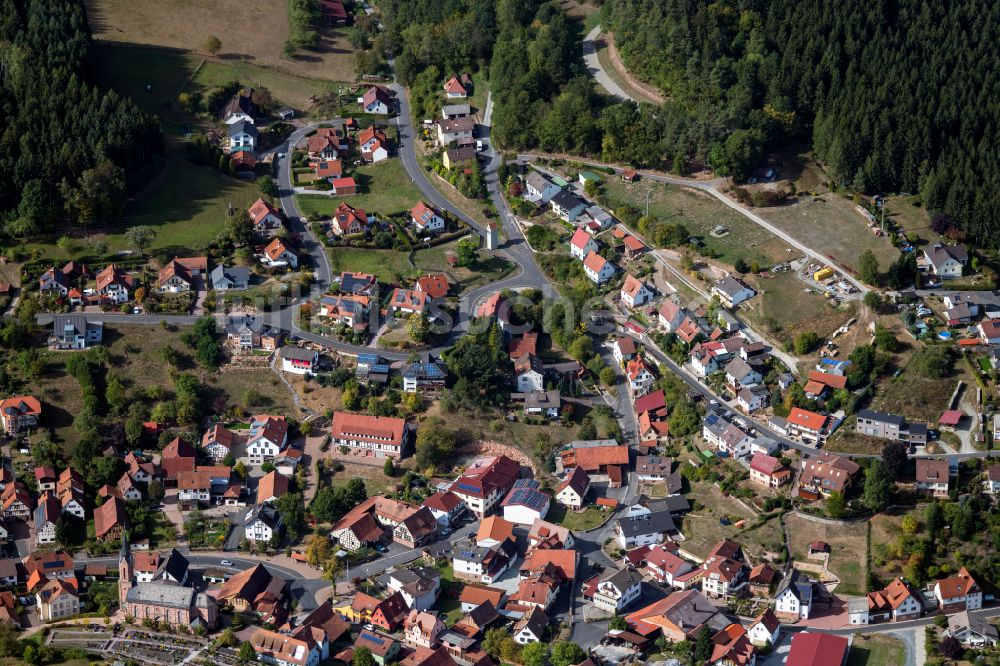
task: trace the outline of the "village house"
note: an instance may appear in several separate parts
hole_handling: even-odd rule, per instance
[[[599,579],[592,599],[594,606],[603,611],[616,614],[621,612],[640,596],[642,577],[636,570],[626,566],[610,573],[606,573]]]
[[[242,266],[236,266],[228,267],[220,264],[215,266],[210,275],[211,288],[217,291],[235,291],[248,289],[250,280],[250,271],[248,267]]]
[[[799,482],[801,488],[826,496],[833,492],[843,493],[853,482],[854,478],[860,470],[859,466],[849,459],[826,452],[821,452],[820,454],[807,460],[803,464]]]
[[[318,350],[290,345],[284,345],[279,351],[279,355],[282,361],[282,371],[294,374],[309,375],[315,373],[319,360],[319,354]]]
[[[398,569],[384,576],[379,579],[391,593],[399,592],[409,608],[418,611],[425,611],[429,609],[436,603],[440,590],[441,575],[437,570],[424,567],[417,567],[412,569]]]
[[[655,376],[650,370],[645,360],[641,356],[636,358],[626,363],[625,370],[630,394],[634,397],[645,395],[654,384],[656,380]]]
[[[94,522],[95,538],[100,541],[110,542],[120,540],[123,534],[129,527],[128,515],[125,504],[121,499],[114,497],[107,500],[94,510]]]
[[[741,303],[754,297],[756,293],[752,288],[741,280],[732,276],[727,276],[713,285],[711,289],[711,293],[719,296],[720,299],[727,307],[732,308]]]
[[[451,486],[450,491],[459,497],[472,514],[481,520],[492,513],[511,489],[520,475],[520,465],[510,458],[501,455],[481,457],[474,460]]]
[[[49,345],[55,349],[83,349],[102,342],[103,336],[103,321],[90,320],[85,314],[58,314],[53,316],[52,331],[49,340]]]
[[[13,436],[29,431],[37,425],[42,412],[41,403],[36,397],[27,395],[10,397],[0,401],[0,423],[5,434]]]
[[[756,646],[762,647],[768,644],[772,646],[777,646],[780,633],[780,621],[771,609],[769,608],[755,618],[749,627],[747,635],[751,643]]]
[[[231,454],[235,440],[235,434],[223,425],[217,423],[210,427],[202,436],[202,448],[209,457],[215,462],[220,463],[229,455]]]
[[[807,443],[823,444],[827,434],[826,429],[829,417],[793,406],[786,419],[788,435],[792,437],[796,437]]]
[[[715,604],[693,589],[673,593],[647,606],[626,615],[625,619],[630,630],[642,636],[648,636],[659,630],[668,642],[675,643],[687,640],[693,640],[703,627],[718,631],[728,626],[729,622]]]
[[[275,237],[265,247],[260,256],[261,262],[266,266],[270,268],[275,268],[286,267],[297,268],[298,264],[298,257],[287,247],[282,239]]]
[[[640,508],[641,512],[618,519],[615,523],[615,537],[619,546],[624,549],[628,549],[648,545],[663,543],[668,533],[675,532],[676,528],[671,511],[667,510],[652,511]]]
[[[281,214],[277,208],[262,198],[259,198],[247,209],[254,226],[258,231],[281,228],[283,221]]]
[[[755,453],[750,462],[750,481],[765,487],[774,489],[790,481],[792,476],[791,470],[784,466],[777,458],[761,453]]]
[[[775,612],[778,617],[791,622],[809,619],[813,601],[813,582],[793,568],[782,580],[775,594]]]
[[[629,274],[626,276],[620,291],[620,297],[622,304],[630,308],[635,308],[644,305],[652,300],[654,293],[643,281]]]
[[[511,632],[516,642],[521,645],[525,645],[532,643],[540,642],[545,638],[546,630],[550,622],[548,617],[542,609],[536,606],[532,606],[529,610],[525,612],[519,620],[514,624]]]
[[[903,621],[919,618],[923,609],[919,593],[897,576],[885,589],[868,592],[864,599],[864,604],[857,604],[857,609],[849,607],[850,624],[854,625],[858,624],[863,625],[884,621]]]
[[[421,234],[436,234],[445,230],[445,221],[442,215],[437,211],[422,201],[418,201],[410,211],[410,219],[416,231]]]
[[[448,376],[446,364],[431,361],[425,354],[422,360],[407,364],[402,370],[401,374],[403,381],[403,391],[409,393],[437,393],[445,388]]]
[[[494,608],[501,607],[503,601],[508,594],[502,589],[474,583],[465,584],[459,597],[460,607],[462,612],[467,613],[486,603],[490,603]]]
[[[252,543],[263,544],[270,543],[275,536],[281,532],[282,524],[281,518],[276,509],[271,504],[259,504],[250,508],[244,516],[243,525],[244,538]]]
[[[471,115],[471,107],[467,102],[462,104],[447,104],[442,106],[442,119],[451,119],[465,117]]]
[[[562,189],[551,198],[549,203],[554,214],[565,222],[574,223],[580,216],[584,214],[588,206],[588,203],[568,190]]]
[[[34,532],[35,542],[40,545],[49,544],[56,542],[56,525],[61,515],[61,509],[56,499],[46,490],[40,498],[34,512]]]
[[[260,465],[265,462],[272,461],[284,450],[288,442],[288,423],[284,416],[256,415],[251,422],[247,440],[246,451],[249,461],[253,465]]]
[[[332,445],[347,447],[352,454],[378,458],[390,458],[397,460],[407,457],[411,451],[412,432],[403,419],[388,417],[369,416],[338,411],[333,416],[331,427]]]
[[[114,264],[111,264],[95,276],[95,288],[98,295],[116,304],[120,304],[128,301],[134,282],[131,276]]]
[[[770,393],[765,385],[755,385],[746,387],[740,388],[737,394],[737,402],[740,408],[745,412],[749,414],[767,408],[770,404]]]
[[[938,602],[939,608],[946,613],[962,611],[982,609],[983,597],[982,589],[966,568],[962,566],[957,574],[935,582],[933,588],[934,595]]]
[[[581,467],[577,466],[565,475],[563,479],[557,487],[554,495],[556,502],[564,506],[572,508],[581,508],[589,490],[590,486],[590,478],[586,471]]]
[[[470,166],[476,162],[477,156],[475,147],[471,145],[465,145],[454,148],[449,148],[445,150],[442,156],[442,163],[448,169],[456,169],[461,166]],[[472,139],[465,139],[470,141]]]
[[[975,649],[981,649],[996,646],[1000,640],[1000,636],[996,625],[990,623],[987,618],[972,616],[966,610],[949,617],[948,624],[948,635],[958,640],[963,646]]]
[[[856,431],[864,435],[922,446],[927,443],[927,424],[907,423],[903,416],[884,413],[867,409],[862,409],[857,411],[856,420]]]
[[[463,99],[468,97],[468,90],[458,76],[453,76],[444,83],[443,88],[445,94],[448,99]]]
[[[435,648],[438,643],[438,636],[446,629],[445,625],[435,613],[416,610],[411,610],[404,622],[404,643],[412,647]]]
[[[518,392],[525,393],[544,390],[544,370],[542,360],[538,357],[530,354],[526,354],[515,360],[514,367]]]
[[[255,151],[258,135],[258,131],[253,122],[245,120],[239,120],[229,125],[228,130],[229,148],[230,152],[248,151],[251,152]]]
[[[554,183],[541,173],[532,169],[525,179],[525,191],[527,200],[540,205],[546,204],[563,189]]]
[[[592,252],[598,251],[599,246],[596,240],[582,228],[578,228],[570,239],[570,247],[571,255],[575,258],[582,261]]]
[[[362,328],[368,319],[370,306],[370,298],[362,294],[339,294],[337,295],[325,295],[320,298],[320,316],[330,319],[332,324],[338,324],[352,328]]]
[[[451,287],[445,274],[439,273],[429,273],[417,279],[414,284],[414,291],[427,293],[430,298],[434,299],[446,297],[449,292]]]
[[[612,345],[612,353],[619,365],[624,366],[625,363],[635,357],[637,352],[634,340],[629,337],[620,337],[615,339]]]
[[[374,125],[359,131],[356,137],[359,150],[364,161],[370,163],[376,163],[388,159],[389,155],[388,151],[389,143],[386,134]]]
[[[397,316],[402,315],[408,317],[417,314],[423,315],[427,312],[430,300],[429,295],[425,292],[416,291],[403,288],[396,288],[391,295],[386,308]]]
[[[544,518],[548,511],[551,500],[551,496],[540,490],[540,484],[536,479],[523,478],[517,480],[501,504],[503,511],[504,520],[514,524],[531,525],[536,521]]]
[[[57,579],[47,580],[43,577],[44,584],[37,591],[35,595],[39,610],[39,619],[44,622],[49,622],[75,616],[80,613],[81,607],[76,579]]]
[[[340,203],[332,216],[331,223],[331,228],[334,234],[340,236],[361,234],[366,232],[372,222],[372,220],[363,209],[355,208],[344,202]]]
[[[475,127],[474,119],[470,117],[460,117],[451,119],[443,119],[438,122],[437,126],[438,142],[443,147],[448,147],[452,142],[461,144],[465,140],[472,140]]]
[[[488,547],[472,543],[470,540],[463,540],[456,543],[453,548],[452,565],[455,577],[467,581],[489,585],[502,576],[512,565],[516,558],[517,552],[515,543],[509,539]]]
[[[969,260],[968,250],[963,244],[949,245],[938,242],[933,244],[929,249],[924,249],[924,258],[932,273],[936,276],[943,279],[955,279],[961,277]]]
[[[255,120],[260,114],[260,110],[253,98],[254,94],[254,90],[252,88],[247,91],[239,90],[233,98],[227,103],[222,112],[221,117],[225,124],[230,125],[241,122],[246,122],[253,124]]]
[[[948,461],[943,459],[927,459],[921,458],[916,460],[916,481],[915,490],[919,493],[931,495],[938,498],[947,498],[948,496],[950,478]]]
[[[441,527],[448,527],[465,511],[465,506],[461,499],[455,494],[449,491],[443,492],[439,491],[428,497],[424,501],[423,505],[429,509]]]
[[[368,113],[382,115],[387,115],[392,111],[393,105],[392,99],[388,91],[383,86],[371,86],[359,101],[363,109]]]
[[[341,161],[336,159],[332,160],[323,160],[310,163],[310,167],[314,174],[316,181],[322,181],[332,184],[336,180],[343,178],[343,165]]]
[[[548,391],[531,391],[523,395],[524,407],[525,414],[529,416],[539,416],[550,419],[554,419],[559,418],[562,401],[560,391],[556,390],[550,390]]]

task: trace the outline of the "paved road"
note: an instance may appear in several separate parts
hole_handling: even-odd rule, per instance
[[[684,368],[664,353],[648,336],[637,334],[627,329],[623,332],[643,344],[647,352],[651,354],[663,365],[680,378],[692,389],[708,400],[714,400],[721,406],[727,406],[726,402]],[[816,454],[818,449],[789,438],[773,430],[767,424],[741,413],[740,418],[752,423],[759,433],[770,437],[781,444],[804,453]],[[951,454],[914,454],[912,458],[943,458],[959,460],[969,458],[987,458],[1000,456],[1000,450],[990,450]],[[843,453],[830,451],[839,455],[854,458],[881,458],[878,454]]]
[[[601,26],[597,25],[585,36],[582,45],[584,62],[587,70],[599,85],[612,97],[620,101],[630,100],[636,102],[640,101],[632,97],[611,78],[601,64],[597,54],[598,49],[596,41],[601,32]]]
[[[729,180],[722,178],[707,180],[696,180],[643,171],[639,171],[643,179],[702,190],[716,198],[725,205],[744,216],[810,257],[831,267],[840,273],[863,294],[870,289],[832,260],[807,246],[779,228],[726,195],[721,189]],[[595,161],[577,160],[584,164],[591,166],[613,168],[617,173],[624,169],[619,166]],[[551,157],[543,153],[524,153],[518,155],[518,161],[532,161],[540,157]]]

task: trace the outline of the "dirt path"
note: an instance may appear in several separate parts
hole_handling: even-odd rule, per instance
[[[613,67],[618,75],[625,80],[635,93],[639,93],[644,99],[638,101],[647,101],[654,104],[661,104],[667,100],[654,87],[639,80],[632,76],[623,62],[615,44],[613,33],[604,33],[604,40],[607,45],[609,59]]]

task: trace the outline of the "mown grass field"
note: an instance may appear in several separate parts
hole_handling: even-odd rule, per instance
[[[644,213],[648,192],[650,216],[665,222],[684,225],[692,236],[698,237],[704,245],[705,249],[715,254],[722,263],[733,265],[738,258],[742,258],[748,263],[757,262],[762,268],[790,258],[782,241],[740,214],[708,195],[694,192],[684,188],[647,181],[624,183],[615,179],[609,179],[604,186],[605,196],[613,208],[617,205],[626,204]],[[726,235],[716,238],[710,234],[720,224],[730,231]]]
[[[469,268],[447,266],[447,257],[454,254],[459,240],[444,244],[407,253],[393,250],[374,250],[362,248],[335,247],[330,250],[331,268],[335,274],[344,271],[357,271],[373,274],[382,281],[392,284],[406,283],[429,272],[444,272],[450,283],[457,286],[457,292],[499,279],[508,274],[514,266],[500,258],[490,257]]]
[[[88,15],[95,40],[152,45],[202,53],[207,37],[215,35],[223,43],[217,55],[220,60],[249,62],[266,67],[277,68],[295,75],[332,80],[352,81],[354,77],[354,53],[343,28],[325,28],[320,30],[320,44],[316,51],[302,51],[292,58],[282,57],[282,48],[289,35],[287,3],[264,0],[188,0],[182,4],[150,0],[87,0]]]
[[[115,43],[97,43],[94,48],[98,81],[104,87],[110,88],[124,96],[128,96],[147,112],[162,115],[176,99],[202,60],[200,55],[176,49]]]
[[[255,184],[221,175],[213,169],[178,160],[169,163],[163,180],[150,192],[126,208],[124,228],[119,232],[107,234],[105,239],[110,249],[126,249],[124,230],[130,226],[146,225],[151,227],[158,233],[150,251],[166,248],[203,248],[225,228],[228,203],[236,209],[245,208],[260,196]]]
[[[367,213],[382,216],[408,211],[421,198],[421,194],[405,171],[400,160],[392,159],[376,164],[366,165],[353,169],[350,175],[354,177],[358,185],[359,194],[343,197],[336,197],[324,195],[298,195],[296,199],[301,212],[310,219],[329,218],[340,203],[346,200],[352,207],[364,209]]]
[[[190,92],[196,92],[214,87],[223,86],[235,80],[247,87],[266,87],[280,103],[299,109],[308,109],[311,105],[310,97],[318,97],[338,89],[338,84],[328,81],[292,74],[245,62],[215,59],[206,61],[193,78],[186,90]]]

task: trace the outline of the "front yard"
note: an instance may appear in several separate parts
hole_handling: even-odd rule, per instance
[[[356,208],[364,209],[367,213],[383,217],[396,213],[408,211],[421,199],[421,194],[407,174],[400,160],[393,158],[379,163],[360,166],[354,169],[351,174],[358,184],[358,194],[342,197],[322,195],[298,195],[296,199],[301,212],[311,220],[329,218],[342,201]]]
[[[561,505],[553,503],[545,520],[565,527],[575,532],[586,531],[599,526],[608,516],[610,510],[602,510],[592,505],[587,507],[581,512],[570,510]]]

